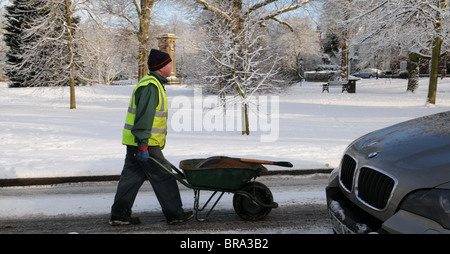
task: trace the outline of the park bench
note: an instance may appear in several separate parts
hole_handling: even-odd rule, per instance
[[[347,91],[348,93],[348,81],[330,81],[322,85],[323,86],[322,93],[325,91],[329,92],[329,88],[342,88],[342,92]]]
[[[322,85],[322,94],[325,90],[326,91],[329,93],[329,88],[341,88],[342,90],[342,94],[345,90],[346,91],[349,93],[355,93],[356,91],[356,81],[359,79],[350,79],[347,81],[328,81],[327,83],[323,84]]]

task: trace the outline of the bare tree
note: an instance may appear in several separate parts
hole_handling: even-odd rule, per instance
[[[137,79],[136,70],[136,63],[138,44],[137,40],[132,31],[125,29],[109,27],[101,23],[87,21],[80,25],[80,31],[76,34],[76,38],[79,42],[77,50],[82,57],[79,62],[79,70],[82,70],[83,79],[89,82],[110,85],[117,79],[128,79],[132,78]]]
[[[132,28],[137,37],[139,42],[138,65],[138,78],[140,79],[147,74],[147,59],[150,49],[150,29],[151,13],[155,4],[158,0],[129,0],[125,1],[121,0],[100,0],[99,4],[103,10],[110,14],[125,20]]]

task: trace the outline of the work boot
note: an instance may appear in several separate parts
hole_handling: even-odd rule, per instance
[[[137,217],[126,217],[128,218],[116,216],[112,215],[109,221],[109,224],[112,226],[130,225],[140,224],[140,219]]]
[[[167,222],[170,226],[171,225],[178,223],[182,223],[187,221],[191,219],[194,215],[192,211],[188,211],[190,212],[183,212],[181,216],[177,218],[172,219],[168,219]]]

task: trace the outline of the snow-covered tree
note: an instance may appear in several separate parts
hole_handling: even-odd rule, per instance
[[[31,3],[27,0],[14,0],[11,5],[5,7],[6,11],[5,15],[6,21],[4,39],[7,47],[6,54],[6,64],[5,73],[10,82],[10,87],[19,87],[28,86],[31,84],[24,82],[27,80],[33,79],[35,75],[35,71],[30,71],[24,72],[21,70],[26,69],[36,68],[40,66],[33,66],[29,63],[25,63],[25,57],[24,53],[25,49],[23,46],[32,42],[38,40],[39,35],[24,37],[25,30],[29,28],[30,24],[36,16],[41,15],[37,9],[36,3]]]
[[[210,59],[217,63],[214,75],[210,75],[209,79],[218,87],[219,95],[223,99],[226,91],[235,89],[242,103],[243,127],[242,134],[249,134],[248,111],[249,98],[258,91],[268,89],[273,91],[280,87],[274,84],[274,77],[277,72],[276,64],[277,58],[275,54],[265,54],[262,37],[262,29],[269,19],[284,25],[293,30],[291,25],[285,21],[280,19],[279,15],[304,6],[314,0],[291,1],[287,0],[277,1],[273,0],[257,1],[250,1],[236,0],[232,1],[222,0],[194,0],[214,15],[207,34],[210,39],[210,47],[204,47],[209,53]]]
[[[323,7],[321,18],[321,22],[324,28],[325,28],[326,38],[324,46],[324,50],[328,55],[333,64],[339,64],[341,67],[341,79],[347,79],[349,74],[348,72],[350,63],[349,58],[350,38],[352,31],[350,30],[346,21],[350,19],[354,14],[354,1],[350,0],[335,0],[331,1],[325,0],[321,0]]]
[[[136,63],[138,44],[136,37],[131,30],[109,27],[101,23],[87,21],[80,25],[80,29],[75,36],[78,43],[77,52],[82,56],[77,63],[80,68],[81,73],[86,81],[90,83],[98,83],[107,85],[111,85],[116,79],[131,78],[137,79]]]
[[[431,69],[429,86],[428,101],[431,104],[435,104],[438,72],[438,64],[441,53],[441,47],[447,45],[449,41],[448,33],[450,32],[449,19],[450,12],[447,7],[447,0],[424,0],[420,1],[412,0],[356,0],[352,9],[356,10],[348,21],[353,34],[353,39],[352,44],[359,45],[370,43],[372,51],[394,47],[401,52],[404,52],[410,56],[410,64],[414,65],[414,61],[420,58],[427,58],[431,59]],[[410,74],[408,88],[407,90],[412,91],[416,89],[418,82],[417,68],[410,68]]]
[[[279,64],[280,70],[280,74],[284,74],[281,78],[287,82],[292,81],[297,82],[300,80],[304,79],[304,71],[316,69],[316,67],[322,63],[321,33],[309,17],[298,17],[294,16],[286,20],[292,25],[293,32],[288,31],[285,26],[278,24],[270,25],[270,33],[267,40],[271,40],[269,46],[272,52],[276,52],[282,58]]]
[[[11,16],[9,25],[18,24],[16,33],[7,34],[6,36],[14,37],[16,41],[15,45],[11,45],[8,54],[7,70],[8,76],[13,82],[14,86],[70,86],[70,109],[76,108],[75,97],[75,90],[76,80],[80,81],[81,77],[77,74],[76,63],[78,55],[76,53],[76,43],[74,39],[75,26],[78,21],[74,16],[74,12],[79,4],[85,1],[54,0],[48,1],[31,0],[27,1],[15,1],[9,10],[17,8],[21,11]],[[15,61],[11,60],[15,57]]]
[[[242,22],[242,26],[237,34],[234,32],[236,28],[234,23],[230,23],[223,19],[213,18],[207,28],[207,36],[210,40],[203,48],[208,54],[207,62],[210,67],[210,74],[204,77],[210,82],[212,86],[218,89],[219,96],[225,104],[225,94],[235,94],[242,106],[243,124],[242,134],[249,134],[249,124],[248,120],[249,106],[251,99],[255,93],[265,91],[275,92],[280,91],[281,86],[274,78],[277,73],[276,65],[277,61],[277,54],[269,54],[265,48],[259,23],[257,21],[249,19]]]
[[[316,1],[314,0],[256,0],[254,1],[238,0],[229,1],[225,0],[194,0],[205,8],[205,9],[214,13],[229,21],[236,23],[236,28],[239,29],[246,16],[252,16],[258,20],[262,26],[266,21],[271,20],[285,25],[292,29],[290,24],[279,17],[282,14],[304,7],[309,3]],[[230,16],[227,10],[228,7],[222,9],[225,3],[232,7],[233,11],[232,15]]]

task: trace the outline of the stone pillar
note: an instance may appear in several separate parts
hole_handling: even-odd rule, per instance
[[[176,45],[175,40],[179,38],[173,34],[166,33],[168,34],[162,34],[157,37],[160,50],[167,53],[171,56],[172,62],[171,61],[172,67],[172,71],[171,76],[167,78],[169,82],[168,84],[170,85],[175,84],[180,84],[179,79],[176,77],[175,48]]]

